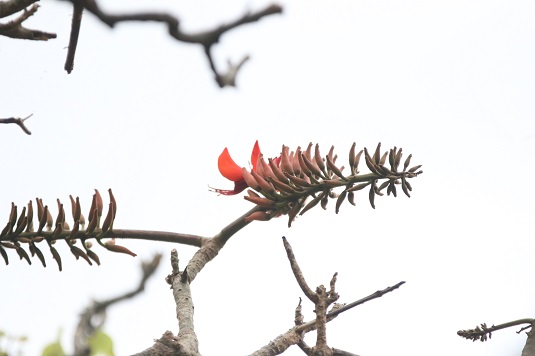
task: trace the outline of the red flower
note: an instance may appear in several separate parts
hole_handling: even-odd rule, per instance
[[[247,188],[248,186],[243,176],[242,168],[236,164],[230,155],[226,147],[218,158],[218,167],[221,174],[226,178],[234,182],[234,190],[228,190],[212,188],[217,193],[225,195],[233,195],[238,194]],[[256,141],[252,151],[251,157],[252,171],[256,171],[258,160],[261,153],[259,148],[258,141]]]

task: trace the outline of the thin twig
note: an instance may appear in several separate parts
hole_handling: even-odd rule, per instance
[[[250,355],[253,356],[277,355],[281,354],[292,345],[296,345],[302,341],[302,336],[306,333],[317,329],[317,320],[316,319],[294,327],[285,333],[280,335],[268,344]],[[393,286],[385,288],[384,290],[378,291],[366,297],[332,311],[327,314],[327,323],[334,319],[337,315],[365,302],[381,297],[381,296],[398,288],[406,282],[400,282]]]
[[[99,327],[101,327],[105,320],[106,310],[108,308],[112,305],[133,297],[144,291],[145,285],[148,279],[153,275],[157,268],[161,258],[161,254],[157,254],[149,261],[143,261],[141,264],[142,276],[137,286],[133,290],[110,299],[103,301],[93,301],[82,314],[76,330],[74,339],[75,355],[89,355],[89,345],[88,340]]]
[[[214,44],[218,43],[223,34],[237,27],[250,23],[255,22],[266,16],[282,13],[282,7],[275,4],[269,5],[262,10],[255,12],[248,12],[236,20],[218,26],[213,29],[196,33],[186,33],[181,30],[180,25],[180,21],[175,17],[169,14],[152,12],[112,15],[103,11],[95,0],[70,0],[75,8],[72,25],[68,56],[66,63],[65,68],[69,73],[72,68],[80,23],[81,19],[76,16],[82,12],[76,10],[76,6],[82,7],[93,14],[105,24],[113,28],[117,23],[122,22],[140,21],[143,22],[159,22],[167,24],[169,35],[178,41],[187,43],[196,44],[203,46],[211,69],[215,75],[215,79],[220,87],[229,86],[235,86],[236,76],[239,70],[242,66],[250,57],[246,56],[236,65],[229,65],[227,73],[222,74],[217,70],[211,53],[211,49]]]
[[[0,118],[0,124],[9,124],[13,123],[18,125],[26,134],[31,135],[31,131],[25,126],[24,122],[32,116],[34,114],[30,114],[30,115],[24,118],[13,118],[15,117],[7,118]]]

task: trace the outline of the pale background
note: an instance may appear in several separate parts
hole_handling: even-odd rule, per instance
[[[490,325],[535,315],[535,284],[532,280],[535,134],[533,96],[535,92],[535,4],[531,1],[282,1],[284,13],[227,33],[213,52],[220,67],[249,53],[251,57],[238,78],[238,89],[218,89],[200,47],[173,42],[159,24],[121,24],[112,30],[85,14],[73,74],[63,72],[71,17],[70,5],[60,2],[45,2],[26,26],[58,33],[57,39],[41,43],[0,38],[0,117],[35,115],[27,123],[34,135],[26,137],[16,125],[0,126],[1,175],[0,216],[5,225],[12,201],[21,207],[38,195],[56,211],[56,197],[67,203],[69,194],[80,197],[86,215],[94,187],[104,193],[112,187],[118,203],[116,228],[164,230],[211,236],[253,206],[239,197],[222,197],[208,191],[208,185],[228,189],[233,185],[218,174],[216,161],[226,145],[237,163],[246,167],[256,138],[266,156],[278,156],[283,143],[293,148],[319,142],[325,154],[333,143],[344,161],[352,142],[372,149],[381,141],[385,149],[396,146],[413,155],[412,163],[423,164],[424,175],[412,180],[413,197],[377,197],[375,211],[368,205],[366,192],[357,193],[357,207],[345,203],[336,216],[333,200],[325,212],[319,207],[301,217],[288,230],[286,218],[250,225],[232,238],[220,255],[204,269],[192,285],[196,328],[202,355],[247,355],[292,327],[295,306],[302,294],[292,276],[280,238],[288,237],[310,285],[326,284],[337,270],[340,302],[350,302],[403,280],[408,282],[399,290],[345,313],[328,325],[328,345],[363,355],[519,355],[526,338],[513,329],[496,333],[490,343],[472,342],[457,337],[456,332],[485,322]],[[0,329],[30,338],[24,354],[35,355],[62,330],[65,350],[72,353],[72,336],[79,314],[91,299],[112,297],[137,283],[141,259],[163,251],[165,260],[144,295],[111,309],[105,329],[113,338],[118,356],[144,350],[167,329],[177,332],[174,302],[164,278],[170,271],[169,250],[177,247],[183,268],[196,249],[163,243],[122,241],[140,257],[112,254],[97,248],[103,265],[90,267],[63,249],[64,272],[59,273],[49,253],[45,270],[36,258],[31,267],[11,253],[9,267],[0,266]],[[202,30],[266,6],[266,1],[229,1],[175,2],[117,1],[104,4],[108,11],[165,9],[181,18],[185,30]],[[310,302],[303,308],[307,321],[314,317]],[[301,355],[295,346],[285,355]]]

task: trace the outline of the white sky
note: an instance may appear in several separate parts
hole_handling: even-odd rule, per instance
[[[511,329],[494,334],[491,342],[475,343],[457,337],[456,330],[535,316],[535,285],[531,281],[535,192],[531,187],[535,146],[534,104],[535,84],[535,4],[530,1],[283,1],[284,13],[227,33],[214,51],[220,66],[250,53],[251,58],[238,78],[238,89],[218,90],[200,47],[173,42],[158,24],[122,24],[112,31],[87,14],[84,18],[73,74],[63,72],[71,15],[70,6],[61,2],[45,2],[26,26],[58,33],[58,39],[41,43],[0,38],[0,117],[35,115],[27,122],[34,135],[26,137],[15,124],[0,127],[1,174],[0,217],[5,225],[12,200],[21,207],[38,196],[54,208],[56,197],[67,203],[69,194],[79,196],[87,213],[94,187],[104,193],[112,187],[119,206],[115,228],[165,230],[210,236],[253,206],[239,197],[224,197],[208,192],[207,186],[232,187],[217,171],[217,157],[226,145],[238,164],[246,165],[256,138],[267,156],[277,156],[283,143],[293,148],[318,141],[325,153],[333,143],[344,159],[352,143],[372,149],[381,141],[385,149],[400,145],[416,164],[423,164],[424,175],[412,180],[413,197],[379,197],[374,211],[369,205],[366,192],[357,195],[357,207],[344,204],[336,216],[333,201],[326,212],[317,208],[298,219],[289,230],[286,218],[251,225],[232,238],[220,255],[204,269],[192,285],[197,333],[203,355],[246,355],[292,327],[295,306],[302,294],[291,274],[280,237],[287,236],[311,287],[327,283],[337,270],[340,302],[350,302],[403,280],[408,282],[398,290],[339,316],[328,328],[329,345],[363,355],[519,355],[526,338]],[[97,248],[103,266],[91,267],[62,250],[65,271],[59,273],[50,255],[45,270],[36,259],[31,267],[10,253],[10,266],[0,266],[0,329],[30,338],[25,354],[35,355],[63,329],[63,345],[69,353],[78,315],[91,299],[112,297],[137,283],[140,260],[161,250],[165,261],[143,295],[110,310],[105,328],[115,341],[117,356],[144,350],[167,329],[177,332],[174,303],[164,277],[170,272],[169,251],[177,247],[183,268],[196,249],[162,243],[124,241],[140,258],[112,254]],[[241,15],[246,9],[261,9],[267,1],[230,1],[136,3],[139,9],[166,9],[183,19],[184,29],[200,30]],[[105,9],[133,9],[132,1],[116,1]],[[307,320],[313,318],[311,303],[303,309]],[[285,355],[301,355],[295,346]]]

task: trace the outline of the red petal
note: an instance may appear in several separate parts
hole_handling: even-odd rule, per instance
[[[226,147],[221,154],[218,159],[218,167],[221,174],[226,178],[230,180],[235,182],[243,180],[242,169],[234,162],[229,153]]]
[[[253,148],[251,156],[251,163],[253,167],[253,171],[256,171],[256,169],[258,161],[259,156],[261,152],[259,147],[258,140],[257,140]]]

